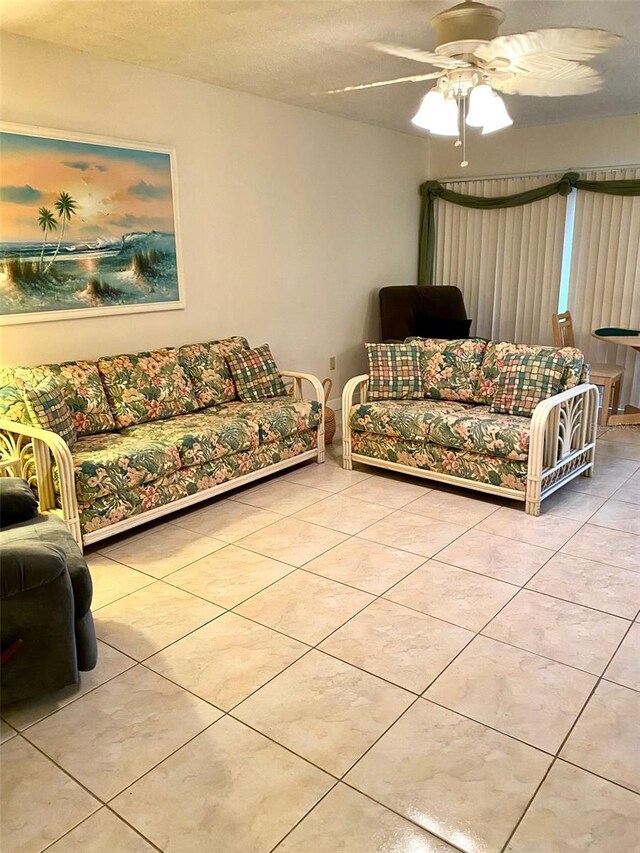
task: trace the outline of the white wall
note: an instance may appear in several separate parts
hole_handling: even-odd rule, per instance
[[[587,120],[531,127],[514,127],[483,137],[473,130],[467,137],[467,151],[468,167],[460,168],[460,149],[454,148],[452,139],[429,138],[429,175],[435,179],[450,177],[482,177],[494,175],[515,175],[539,171],[565,171],[585,167],[614,166],[640,163],[640,115]]]
[[[329,376],[328,357],[336,355],[338,368],[332,375],[337,387],[365,366],[363,340],[378,338],[376,290],[383,285],[414,282],[417,261],[418,187],[425,173],[425,142],[421,139],[161,73],[14,36],[2,36],[2,118],[6,121],[170,145],[177,148],[179,204],[187,303],[185,310],[3,327],[0,358],[8,364],[31,364],[145,349],[244,333],[254,346],[269,341],[280,366]]]

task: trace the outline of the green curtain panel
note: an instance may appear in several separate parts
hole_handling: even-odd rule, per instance
[[[449,190],[439,181],[427,181],[420,186],[421,202],[421,211],[419,240],[418,285],[433,285],[435,262],[436,232],[435,219],[435,204],[437,199],[476,209],[487,210],[515,207],[541,200],[556,194],[567,196],[573,189],[601,193],[624,196],[640,196],[640,179],[620,180],[604,180],[600,181],[582,180],[577,172],[567,172],[558,181],[526,191],[506,196],[490,197],[468,195]]]

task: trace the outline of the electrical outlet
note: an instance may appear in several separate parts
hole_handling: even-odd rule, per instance
[[[335,370],[336,366],[336,360],[335,356],[331,356],[329,360],[329,369],[331,370]]]

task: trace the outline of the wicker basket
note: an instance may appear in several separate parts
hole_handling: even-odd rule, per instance
[[[334,437],[336,430],[336,423],[335,412],[325,405],[325,414],[324,418],[325,430],[325,443],[330,444]],[[325,378],[322,383],[325,394],[325,401],[329,398],[332,387],[332,380],[329,378]]]

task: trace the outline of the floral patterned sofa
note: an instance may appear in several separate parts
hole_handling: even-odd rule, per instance
[[[321,382],[311,375],[287,371],[276,375],[275,389],[267,398],[241,402],[227,360],[239,351],[252,353],[245,338],[236,337],[150,352],[31,367],[5,367],[0,370],[0,473],[27,477],[37,493],[41,511],[53,510],[62,515],[79,544],[88,544],[310,458],[324,461],[324,396]],[[36,426],[24,394],[52,378],[71,414],[73,438]],[[292,379],[291,394],[287,394],[280,376]],[[304,382],[311,384],[311,399],[303,399]]]
[[[555,348],[473,339],[452,341],[408,338],[406,342],[420,351],[412,367],[398,363],[398,356],[386,352],[382,373],[393,392],[371,394],[372,373],[351,378],[343,392],[343,467],[351,469],[353,461],[441,481],[524,501],[527,513],[539,516],[541,500],[578,475],[591,476],[594,460],[598,396],[596,386],[589,384],[583,354],[575,348]],[[550,395],[533,405],[526,415],[495,411],[497,396],[509,365],[524,358],[548,361],[558,373]],[[418,394],[407,393],[417,368],[420,377]],[[366,345],[372,348],[386,345]]]

